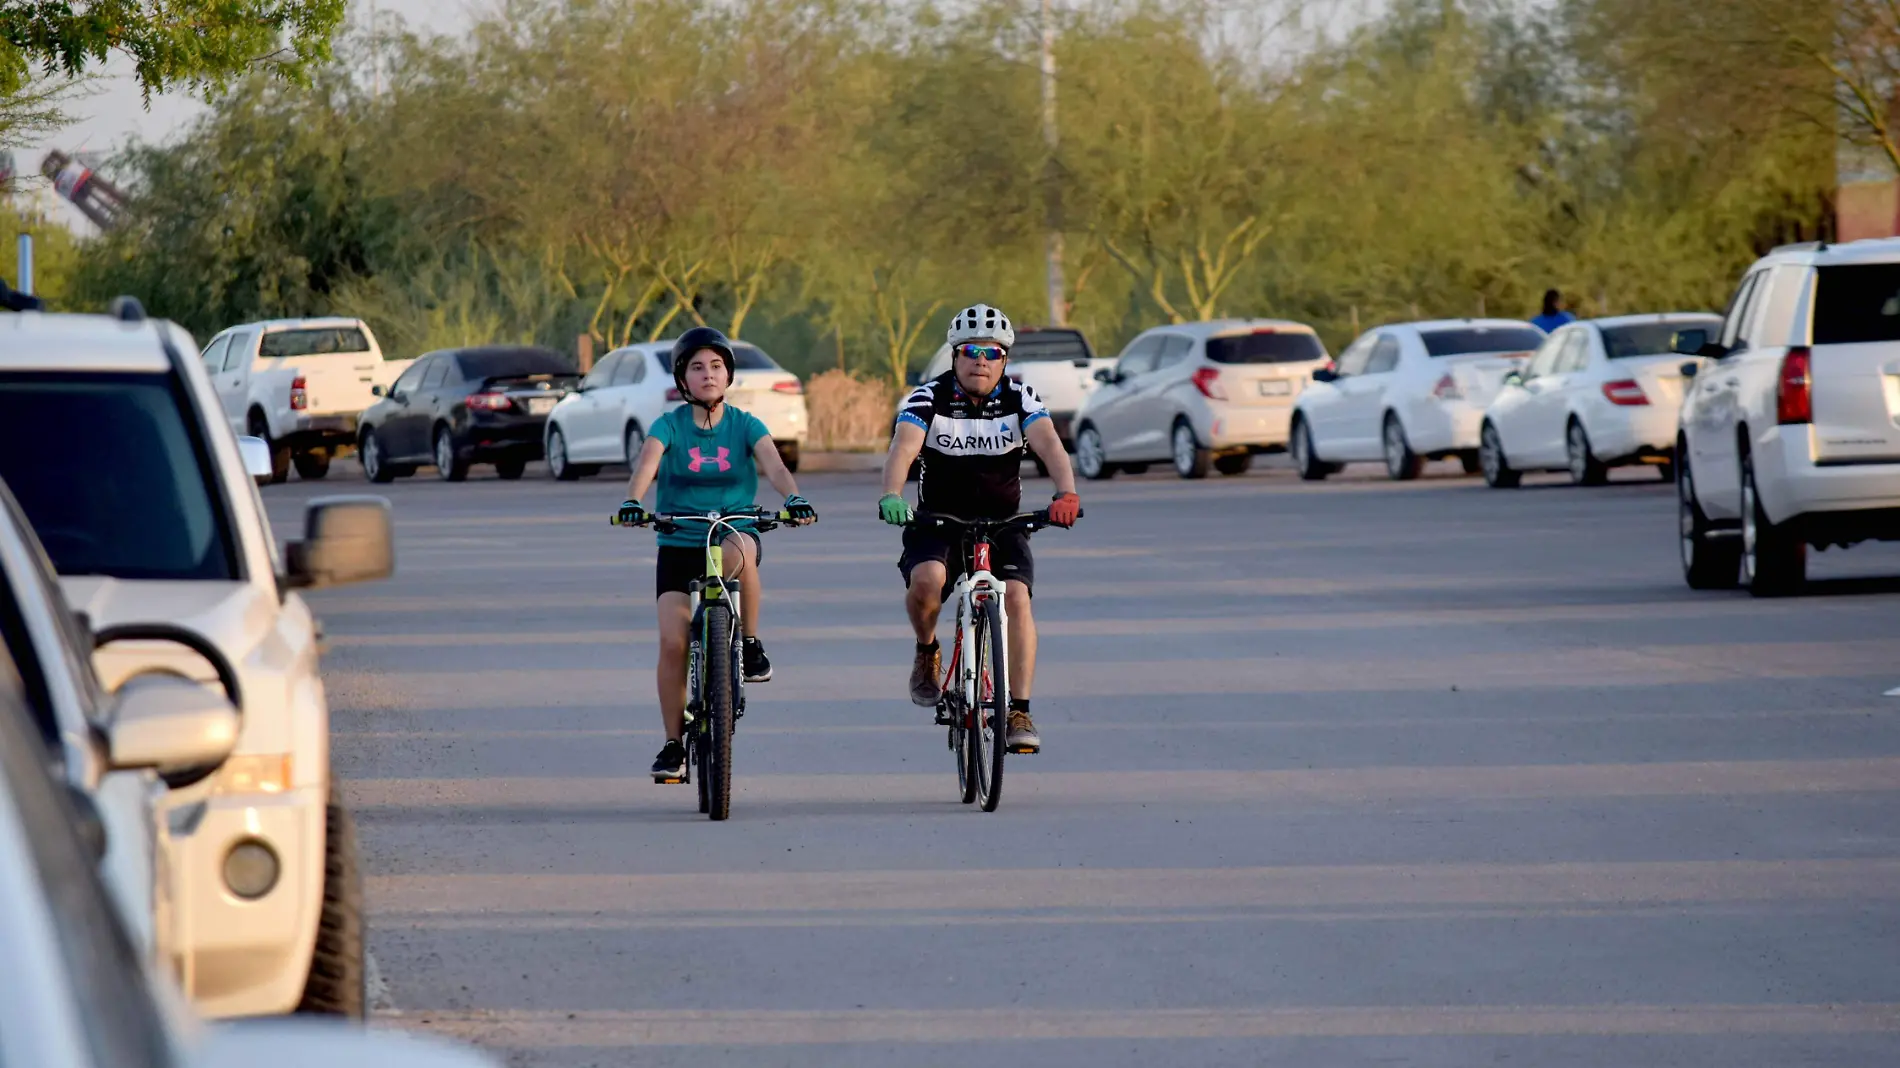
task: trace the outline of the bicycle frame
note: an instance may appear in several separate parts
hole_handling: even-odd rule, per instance
[[[1007,657],[1009,626],[1004,585],[990,571],[992,543],[984,536],[977,536],[972,551],[971,568],[953,584],[951,595],[955,605],[955,619],[953,644],[941,688],[946,695],[954,693],[959,695],[964,729],[976,729],[975,714],[982,701],[989,699],[994,695],[978,692],[978,673],[973,660],[964,657],[963,653],[979,615],[977,608],[994,599],[1003,630],[1004,644],[996,653]]]

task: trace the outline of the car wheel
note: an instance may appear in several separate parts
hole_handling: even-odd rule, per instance
[[[1521,484],[1522,473],[1510,467],[1502,446],[1500,436],[1494,425],[1487,422],[1482,427],[1479,454],[1479,467],[1487,485],[1493,488],[1514,488]]]
[[[1212,464],[1211,450],[1203,447],[1197,441],[1192,427],[1184,420],[1178,420],[1173,426],[1171,435],[1172,458],[1176,474],[1183,479],[1201,479],[1206,477]]]
[[[1295,421],[1289,445],[1293,465],[1299,477],[1306,481],[1321,481],[1337,470],[1334,465],[1321,461],[1316,456],[1309,425],[1303,417]]]
[[[1112,478],[1116,470],[1114,466],[1106,461],[1104,448],[1098,431],[1091,425],[1084,425],[1078,432],[1076,438],[1075,465],[1078,472],[1085,478],[1091,480],[1103,480]]]
[[[292,461],[296,471],[301,478],[308,480],[322,480],[328,473],[331,462],[330,454],[326,451],[311,451],[292,454]]]
[[[774,442],[785,466],[789,472],[796,473],[801,459],[799,443],[794,441]]]
[[[523,476],[528,461],[516,459],[512,460],[497,461],[495,467],[498,477],[503,480],[518,480]]]
[[[1584,486],[1602,486],[1608,480],[1608,469],[1594,454],[1585,431],[1580,422],[1573,420],[1569,423],[1566,433],[1566,446],[1569,471],[1573,484]]]
[[[457,454],[450,429],[444,426],[437,429],[434,453],[439,476],[443,481],[454,482],[466,481],[470,464]]]
[[[1677,476],[1677,464],[1666,462],[1656,465],[1656,469],[1662,482],[1666,484],[1674,482]]]
[[[253,411],[248,422],[249,434],[264,440],[270,453],[271,472],[269,480],[272,484],[282,484],[288,480],[292,460],[291,451],[288,446],[273,439],[270,435],[267,422],[261,412]]]
[[[1699,506],[1689,468],[1685,464],[1678,473],[1679,551],[1685,581],[1693,589],[1732,589],[1739,583],[1741,547],[1736,539],[1713,537],[1711,524]]]
[[[1235,476],[1243,474],[1250,469],[1253,457],[1250,451],[1225,455],[1214,460],[1214,469],[1225,476]]]
[[[323,884],[317,936],[306,984],[296,1013],[363,1019],[367,1014],[368,998],[363,915],[363,890],[353,818],[343,805],[333,783],[326,809]]]
[[[1402,425],[1396,414],[1388,412],[1384,420],[1382,436],[1384,457],[1389,478],[1396,481],[1407,481],[1417,479],[1422,471],[1424,460],[1411,449]]]
[[[1463,450],[1457,456],[1465,475],[1481,474],[1481,459],[1477,450]]]
[[[550,476],[559,481],[573,481],[579,479],[580,473],[569,459],[564,435],[561,429],[557,426],[550,429],[546,447],[547,466]]]
[[[1140,463],[1129,463],[1120,465],[1117,469],[1131,475],[1141,475],[1147,473],[1151,465],[1145,461]]]
[[[1759,597],[1781,596],[1797,592],[1805,582],[1806,544],[1793,534],[1788,524],[1775,524],[1768,519],[1761,503],[1750,456],[1744,455],[1742,462],[1742,574],[1752,594]]]
[[[645,437],[644,431],[637,422],[630,422],[624,431],[623,440],[623,450],[627,466],[631,468],[637,463],[639,454],[644,445]]]
[[[365,476],[369,482],[382,484],[392,482],[397,475],[392,465],[388,463],[381,440],[374,430],[365,430],[359,446],[359,457]]]

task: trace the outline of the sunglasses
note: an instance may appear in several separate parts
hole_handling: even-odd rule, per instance
[[[956,355],[991,362],[999,361],[1007,358],[1008,350],[1004,346],[993,344],[973,344],[968,343],[957,345],[954,350]]]

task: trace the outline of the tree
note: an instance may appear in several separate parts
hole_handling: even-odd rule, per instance
[[[195,88],[223,88],[261,65],[293,77],[329,56],[329,40],[344,18],[345,0],[96,0],[78,6],[67,0],[9,0],[0,6],[0,97],[20,92],[36,74],[76,77],[102,64],[115,52],[129,57],[145,96],[179,85]]]

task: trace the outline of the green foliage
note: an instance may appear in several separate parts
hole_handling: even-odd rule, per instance
[[[135,223],[90,245],[73,295],[91,301],[125,290],[202,333],[250,317],[334,312],[367,316],[396,356],[454,343],[531,339],[568,349],[585,332],[600,349],[706,322],[753,336],[798,370],[838,366],[893,383],[928,357],[954,307],[985,299],[1027,323],[1044,321],[1043,230],[1051,214],[1062,220],[1072,319],[1107,353],[1157,321],[1265,314],[1313,322],[1336,348],[1357,329],[1410,316],[1532,314],[1543,288],[1558,285],[1585,314],[1719,306],[1740,267],[1767,243],[1814,234],[1825,221],[1833,142],[1806,107],[1828,82],[1746,20],[1698,0],[1565,0],[1549,5],[1401,0],[1374,21],[1275,65],[1262,62],[1264,40],[1235,39],[1213,0],[1112,0],[1065,8],[1058,51],[1061,142],[1052,155],[1041,137],[1035,3],[980,0],[945,8],[847,0],[509,0],[462,38],[395,36],[380,43],[389,80],[373,94],[342,66],[321,67],[309,86],[246,79],[175,146],[141,149],[124,164]]]
[[[15,206],[0,199],[0,275],[15,285],[20,281],[16,276],[18,237],[23,231],[34,236],[34,261],[35,293],[55,308],[67,306],[71,296],[71,283],[80,255],[78,243],[69,228],[29,207]]]

